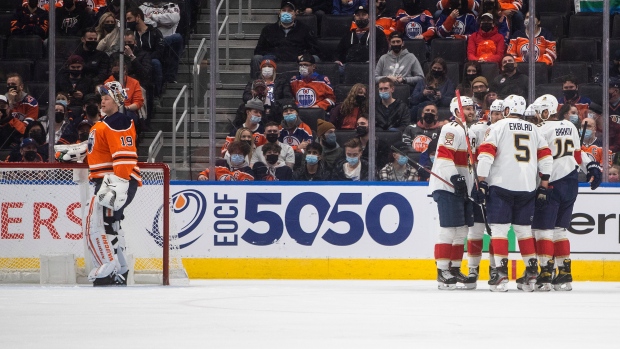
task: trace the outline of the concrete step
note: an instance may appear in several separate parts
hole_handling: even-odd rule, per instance
[[[259,9],[279,9],[281,4],[281,0],[252,0],[252,11],[256,11]],[[210,6],[210,0],[201,0],[201,13],[205,13],[205,11],[209,12]],[[238,9],[239,7],[239,1],[231,0],[229,2],[229,8],[233,8]],[[247,11],[248,3],[247,1],[242,1],[242,8]],[[216,5],[219,4],[220,0],[216,0]],[[225,4],[223,4],[220,12],[224,8]]]

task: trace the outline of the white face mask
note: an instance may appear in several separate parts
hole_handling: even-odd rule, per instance
[[[309,73],[308,67],[302,66],[299,67],[299,72],[301,76],[305,76],[304,77],[308,75]]]
[[[270,67],[263,67],[261,71],[263,77],[267,77],[268,78],[273,76],[273,74],[274,68]]]

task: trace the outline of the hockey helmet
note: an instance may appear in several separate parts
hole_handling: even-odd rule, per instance
[[[107,95],[111,97],[120,108],[128,97],[126,91],[118,81],[112,81],[98,87],[98,91],[101,96]]]
[[[459,112],[458,97],[454,97],[451,101],[450,106],[450,110],[452,114],[452,116],[456,117],[460,117]],[[474,106],[474,101],[469,97],[465,96],[461,96],[460,98],[461,100],[461,104],[463,107],[470,106]]]
[[[533,106],[536,112],[538,113],[540,118],[545,121],[552,115],[556,115],[558,107],[558,103],[557,98],[550,94],[545,94],[536,99],[532,106]],[[546,109],[548,111],[548,115],[545,117],[543,117],[543,113]]]
[[[516,95],[510,95],[504,99],[503,103],[504,113],[507,108],[509,110],[508,114],[513,114],[523,116],[525,112],[526,108],[526,102],[523,96]],[[504,116],[508,116],[505,113]]]
[[[490,107],[490,112],[502,112],[504,111],[503,106],[503,100],[499,99],[497,99],[493,101]]]

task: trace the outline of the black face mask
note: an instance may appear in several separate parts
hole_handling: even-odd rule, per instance
[[[271,143],[276,143],[278,139],[278,134],[266,134],[265,136],[268,142]]]
[[[58,123],[62,123],[64,119],[64,115],[65,116],[63,112],[56,112],[55,115],[55,122]]]
[[[74,5],[74,0],[64,0],[63,5],[66,9],[72,8]]]
[[[97,116],[99,112],[99,109],[97,105],[95,104],[91,104],[86,106],[86,115],[93,118]]]
[[[86,50],[91,51],[95,51],[97,47],[98,43],[97,41],[86,41],[84,44],[86,48]]]
[[[71,78],[79,78],[82,72],[82,70],[69,70],[69,74]]]
[[[89,134],[90,133],[82,133],[78,135],[78,138],[80,142],[84,142],[84,141],[88,140]]]
[[[366,100],[366,97],[362,95],[356,95],[355,98],[356,104],[361,106]]]
[[[358,136],[362,137],[366,135],[368,132],[368,127],[366,126],[357,126],[356,128],[356,132]]]
[[[0,118],[3,118],[7,116],[7,110],[5,109],[0,109]]]
[[[270,164],[273,165],[277,163],[279,156],[280,155],[274,154],[270,154],[265,156],[266,161]]]
[[[485,95],[486,95],[487,92],[474,92],[474,94],[473,94],[475,98],[479,100],[483,100]]]
[[[442,77],[444,76],[444,72],[442,71],[431,70],[431,76],[437,79]]]
[[[491,31],[493,28],[493,24],[491,23],[482,23],[480,27],[482,31],[487,32]]]
[[[504,72],[509,73],[510,73],[514,72],[516,68],[516,64],[506,64],[503,68]]]
[[[431,113],[424,113],[423,115],[423,119],[426,124],[431,124],[435,122],[435,114]]]
[[[136,30],[137,22],[135,21],[131,22],[126,22],[126,26],[128,30],[134,31]]]
[[[470,82],[477,77],[478,77],[478,74],[466,74],[466,79]]]
[[[564,97],[569,100],[570,100],[576,97],[577,95],[577,90],[563,90]]]
[[[358,20],[355,20],[355,24],[356,24],[358,28],[366,28],[368,26],[369,22],[369,20],[367,19],[362,19]]]
[[[34,8],[38,7],[38,0],[30,0],[28,1],[28,5],[30,8]]]
[[[391,46],[391,48],[393,52],[398,54],[402,49],[404,47],[401,45],[393,45],[395,46]]]
[[[46,139],[45,138],[45,134],[41,131],[37,131],[32,131],[29,133],[29,137],[33,139],[37,142],[38,145],[42,145],[45,144]]]
[[[24,159],[29,162],[36,160],[37,156],[37,151],[30,150],[32,151],[25,151],[24,155]]]
[[[244,143],[248,144],[248,146],[252,147],[253,143],[253,141],[251,140],[244,140],[241,142],[246,142]]]
[[[119,81],[119,79],[120,77],[118,72],[114,73],[112,73],[113,78],[117,81]]]
[[[116,27],[116,24],[104,24],[103,27],[104,31],[109,33],[113,31]]]

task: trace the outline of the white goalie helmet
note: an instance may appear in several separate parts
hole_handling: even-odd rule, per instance
[[[504,99],[503,103],[504,113],[507,108],[509,110],[509,114],[513,114],[523,116],[525,112],[527,105],[524,97],[517,95],[510,95]]]
[[[559,104],[555,96],[550,94],[546,94],[537,98],[532,105],[534,109],[538,114],[542,120],[545,120],[552,115],[556,115]],[[545,110],[548,111],[548,115],[545,117],[542,116]]]
[[[490,109],[490,112],[502,112],[504,111],[504,107],[503,100],[499,99],[497,99],[493,101],[489,109]]]
[[[126,91],[118,81],[112,81],[98,87],[98,91],[101,96],[107,95],[111,97],[120,108],[123,104],[128,98]]]
[[[460,117],[458,110],[459,110],[458,100],[457,98],[459,97],[454,97],[451,101],[450,105],[450,109],[453,116],[456,117]],[[462,108],[463,107],[470,106],[474,106],[474,102],[470,97],[464,96],[460,96]]]

